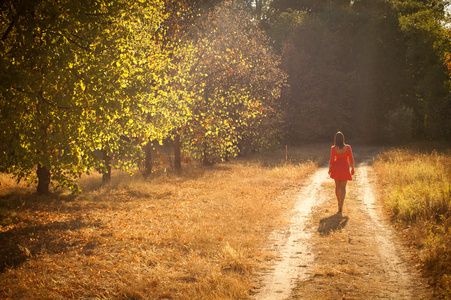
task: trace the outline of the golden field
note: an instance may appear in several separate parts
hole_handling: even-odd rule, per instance
[[[168,171],[155,174],[148,179],[119,172],[113,172],[112,182],[102,186],[100,175],[83,176],[79,183],[84,192],[77,197],[61,192],[46,196],[37,196],[32,188],[16,184],[3,174],[0,204],[0,237],[3,241],[0,246],[0,297],[10,299],[228,299],[248,298],[255,286],[257,273],[273,255],[266,247],[266,239],[271,231],[285,224],[286,211],[294,204],[289,191],[295,191],[306,177],[327,160],[329,148],[323,145],[277,151],[249,158],[242,158],[208,168],[193,164],[184,166],[182,173]]]

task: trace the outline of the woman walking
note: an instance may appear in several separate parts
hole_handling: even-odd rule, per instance
[[[351,175],[354,175],[354,161],[351,147],[345,144],[345,141],[343,133],[337,132],[334,138],[334,146],[331,147],[331,153],[329,167],[329,174],[331,178],[335,180],[335,191],[338,202],[338,213],[342,212],[343,205],[346,194],[346,189],[347,181],[352,179]],[[351,172],[349,169],[351,165]]]

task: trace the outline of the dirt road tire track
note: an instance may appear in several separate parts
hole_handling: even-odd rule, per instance
[[[276,263],[265,275],[263,281],[263,286],[256,298],[260,300],[270,300],[287,299],[290,295],[292,290],[296,285],[297,281],[306,277],[313,262],[313,254],[310,246],[307,240],[311,237],[312,230],[306,227],[313,207],[318,204],[318,200],[316,196],[320,191],[327,174],[327,170],[321,169],[311,176],[308,183],[297,196],[296,204],[293,211],[289,228],[273,233],[274,247],[279,254],[279,257]]]
[[[337,207],[334,192],[334,182],[328,177],[326,168],[322,168],[312,175],[297,197],[289,228],[274,233],[274,247],[279,257],[270,270],[263,274],[262,287],[255,296],[257,300],[268,299],[432,299],[432,294],[410,258],[411,254],[390,226],[388,221],[382,212],[383,208],[381,201],[377,198],[375,177],[370,166],[371,160],[375,153],[375,149],[354,149],[357,164],[354,179],[348,186],[343,215],[336,214]]]

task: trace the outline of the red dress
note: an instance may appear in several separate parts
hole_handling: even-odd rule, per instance
[[[330,165],[332,165],[330,177],[336,180],[352,180],[349,168],[349,163],[353,164],[354,162],[351,148],[349,145],[345,145],[346,149],[345,153],[339,154],[336,150],[334,145],[331,149]]]

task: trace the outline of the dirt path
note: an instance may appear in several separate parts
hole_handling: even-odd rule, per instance
[[[291,224],[290,228],[279,232],[274,233],[273,239],[275,240],[274,246],[276,251],[280,254],[277,263],[267,273],[263,281],[263,287],[256,299],[266,299],[270,300],[285,299],[289,297],[298,280],[302,280],[308,276],[308,271],[312,264],[314,257],[311,249],[311,245],[307,242],[311,236],[311,230],[306,229],[312,210],[313,206],[318,204],[317,194],[321,191],[322,185],[327,174],[326,170],[320,170],[313,175],[309,183],[298,196],[295,208],[292,213]]]
[[[262,287],[255,296],[256,300],[265,299],[422,299],[431,299],[431,295],[413,262],[407,247],[392,229],[383,213],[381,201],[377,200],[377,187],[369,163],[376,152],[375,149],[355,148],[354,153],[357,162],[355,178],[348,185],[343,214],[336,214],[337,209],[333,181],[328,177],[327,168],[322,168],[313,175],[299,193],[290,223],[290,227],[274,234],[273,248],[278,254],[278,258],[272,267],[263,275]]]

